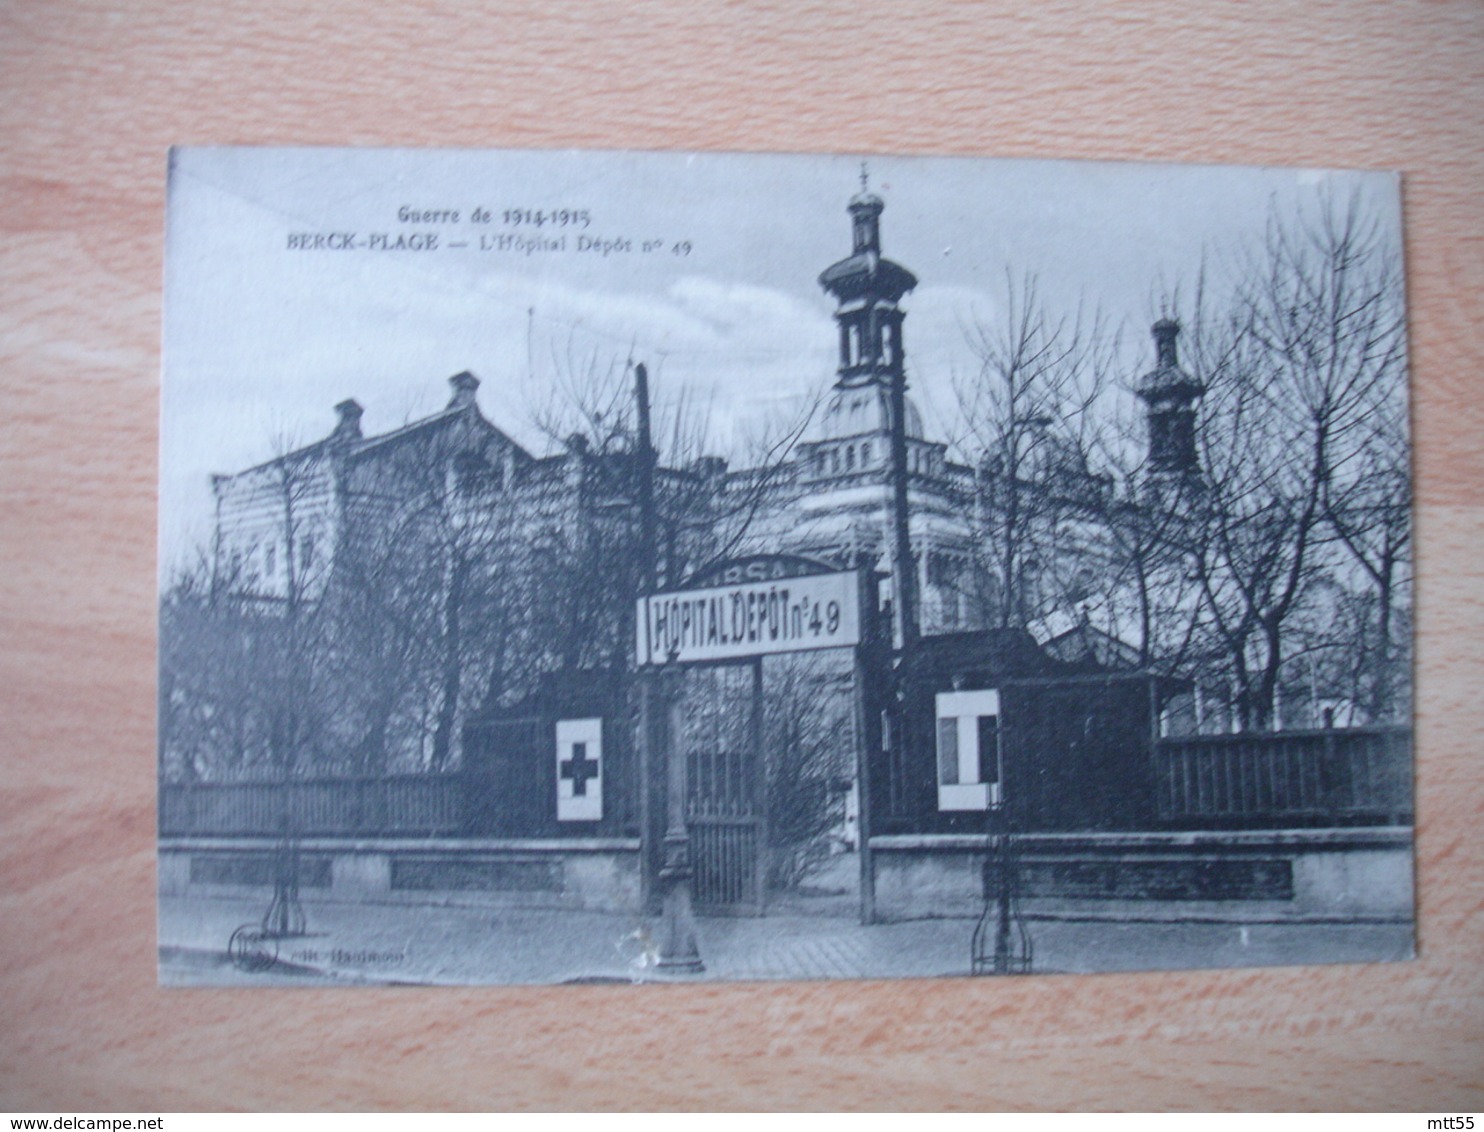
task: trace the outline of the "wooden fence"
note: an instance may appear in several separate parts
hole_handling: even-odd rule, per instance
[[[1361,728],[1189,737],[1160,740],[1155,749],[1156,809],[1161,822],[1181,824],[1262,825],[1294,821],[1309,824],[1409,823],[1412,810],[1411,730],[1403,727]]]
[[[460,835],[466,828],[464,784],[455,776],[407,776],[296,780],[283,783],[161,783],[159,803],[159,828],[161,836],[276,836],[288,831],[298,836],[339,836]]]

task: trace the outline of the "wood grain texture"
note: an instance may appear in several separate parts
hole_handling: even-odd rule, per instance
[[[375,3],[87,4],[41,0],[0,5],[0,969],[0,1108],[79,1109],[518,1107],[1479,1108],[1484,1077],[1484,771],[1480,758],[1484,563],[1484,7],[1475,2],[1017,3],[877,2]],[[1421,958],[1412,964],[993,981],[565,989],[160,991],[154,972],[154,544],[164,153],[171,143],[280,143],[896,152],[1396,168],[1405,172],[1419,528],[1418,783]]]

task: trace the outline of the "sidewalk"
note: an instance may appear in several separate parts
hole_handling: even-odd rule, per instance
[[[159,902],[160,979],[165,985],[480,984],[861,978],[968,975],[973,919],[926,920],[863,926],[847,915],[809,914],[792,905],[762,918],[698,918],[696,937],[706,971],[698,976],[670,976],[654,968],[657,922],[612,914],[445,904],[356,904],[304,899],[308,935],[279,941],[279,962],[261,973],[241,972],[226,957],[227,940],[238,926],[259,921],[267,902],[257,896],[238,899],[165,897]],[[1403,923],[1301,924],[1124,923],[1061,920],[1030,922],[1035,973],[1083,972],[1375,961],[1408,958],[1412,953],[1411,926]]]

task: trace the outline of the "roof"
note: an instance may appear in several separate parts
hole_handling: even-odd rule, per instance
[[[369,437],[343,432],[343,424],[326,437],[259,463],[237,474],[245,475],[287,463],[312,460],[331,453],[359,460],[362,456],[375,455],[396,444],[467,419],[471,419],[487,432],[500,438],[520,456],[530,460],[535,458],[479,412],[476,405],[469,403],[450,406],[386,433]]]
[[[1001,628],[927,636],[920,639],[914,665],[919,675],[945,684],[955,677],[963,677],[968,685],[992,686],[1003,680],[1086,674],[1091,669],[1085,664],[1069,664],[1050,655],[1039,646],[1029,632],[1023,629]]]
[[[1046,641],[1044,648],[1047,653],[1061,660],[1071,663],[1092,664],[1102,668],[1121,670],[1138,668],[1139,654],[1136,648],[1119,638],[1096,628],[1084,620],[1071,629]]]
[[[466,410],[462,408],[448,408],[380,435],[350,442],[347,446],[348,453],[357,457],[394,443],[431,430],[436,426],[452,423]]]
[[[888,432],[890,422],[889,391],[883,384],[874,381],[861,385],[835,388],[826,404],[814,430],[814,439],[824,441]],[[924,439],[924,429],[921,414],[910,398],[905,398],[906,435],[911,439]]]
[[[1205,392],[1205,385],[1181,369],[1178,364],[1177,341],[1180,331],[1180,323],[1165,317],[1156,322],[1150,329],[1156,344],[1158,364],[1135,383],[1135,390],[1138,395],[1147,400],[1173,395],[1182,395],[1193,398]]]
[[[843,301],[869,292],[895,301],[916,287],[917,278],[904,267],[882,257],[876,251],[863,251],[838,262],[827,268],[819,277],[819,284]]]
[[[1140,378],[1135,386],[1136,393],[1146,399],[1174,394],[1184,394],[1194,397],[1206,392],[1204,384],[1175,365],[1157,367]]]

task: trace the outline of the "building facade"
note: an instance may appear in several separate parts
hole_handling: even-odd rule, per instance
[[[839,358],[833,387],[805,437],[771,468],[730,468],[718,457],[654,469],[658,545],[644,548],[636,510],[642,463],[631,427],[601,438],[575,434],[553,455],[531,453],[482,414],[472,373],[454,375],[445,409],[382,436],[363,436],[359,403],[343,401],[329,436],[240,473],[214,477],[217,527],[212,589],[232,594],[264,616],[302,616],[334,599],[343,607],[337,639],[327,651],[342,654],[356,689],[375,688],[367,707],[324,722],[318,742],[336,750],[370,746],[369,767],[439,768],[457,762],[461,721],[475,708],[530,696],[544,673],[631,664],[631,602],[651,561],[660,584],[673,585],[731,555],[782,552],[883,573],[882,601],[893,598],[894,495],[891,424],[893,383],[907,381],[908,321],[903,303],[918,279],[882,252],[882,199],[864,189],[849,201],[850,255],[823,270],[818,284],[834,299]],[[929,437],[910,394],[903,397],[906,498],[917,624],[923,634],[1030,625],[1043,641],[1127,659],[1111,621],[1091,630],[1087,607],[1111,576],[1116,548],[1102,535],[1112,484],[1047,436],[1038,437],[1034,457],[1010,465],[990,457],[975,467],[952,459],[946,442]],[[1173,322],[1156,327],[1160,365],[1137,388],[1149,406],[1151,465],[1164,479],[1198,480],[1193,407],[1202,390],[1175,363]],[[1022,527],[1007,534],[1002,516],[1015,509]],[[380,620],[393,627],[377,634],[363,628]]]

